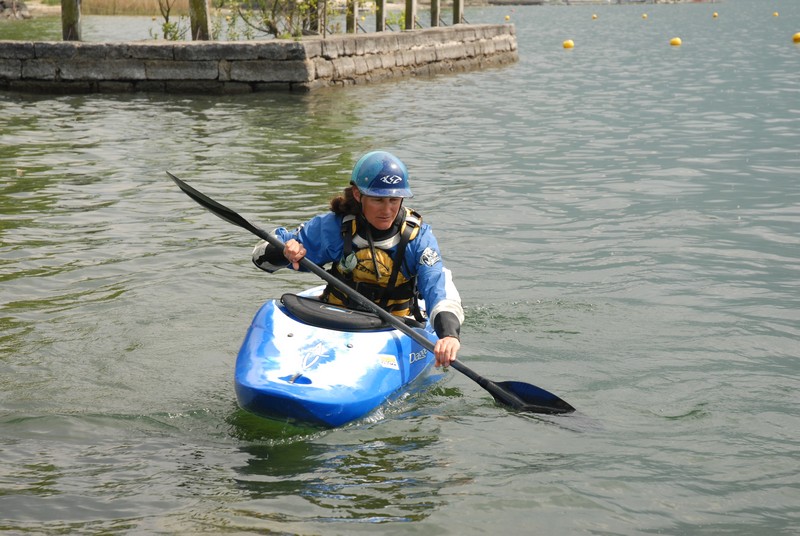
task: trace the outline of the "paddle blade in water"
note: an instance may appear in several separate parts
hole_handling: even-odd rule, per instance
[[[576,411],[572,406],[554,394],[529,383],[517,381],[496,382],[496,384],[503,389],[510,392],[520,400],[523,404],[512,404],[515,409],[534,413],[555,414],[570,413]]]

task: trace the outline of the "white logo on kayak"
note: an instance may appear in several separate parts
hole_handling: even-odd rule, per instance
[[[418,361],[425,359],[428,353],[428,349],[423,349],[418,352],[414,352],[409,354],[409,364],[412,364]]]
[[[322,342],[318,342],[312,349],[305,353],[302,359],[301,364],[302,370],[307,370],[318,363],[321,358],[326,356],[327,352],[325,347]]]
[[[301,360],[301,369],[287,378],[290,383],[295,383],[303,376],[305,372],[319,363],[320,359],[327,357],[328,354],[325,347],[321,341],[320,341],[310,350],[304,354]]]

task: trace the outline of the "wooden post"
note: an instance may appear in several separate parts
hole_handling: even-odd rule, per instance
[[[411,30],[415,29],[416,17],[416,0],[406,0],[405,11],[405,30]]]
[[[347,4],[346,27],[346,33],[357,33],[358,29],[358,0],[348,0]]]
[[[382,32],[386,30],[386,21],[385,10],[386,0],[376,0],[376,32]]]
[[[192,39],[202,41],[210,40],[210,22],[209,15],[208,0],[189,0],[189,10]]]
[[[61,0],[62,37],[63,41],[81,41],[80,0]]]
[[[327,31],[328,33],[327,25],[328,21],[327,17],[328,11],[328,0],[323,0],[322,14],[321,18],[322,32],[323,37],[327,37]]]
[[[463,18],[464,0],[453,0],[453,24],[459,24],[463,22]]]
[[[440,12],[440,0],[431,0],[431,27],[438,27],[440,18],[441,17]]]

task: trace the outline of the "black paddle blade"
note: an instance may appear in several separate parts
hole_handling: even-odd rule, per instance
[[[510,394],[511,396],[502,396],[502,399],[493,393],[495,400],[499,402],[510,406],[519,411],[546,414],[561,414],[574,412],[575,408],[554,394],[549,392],[534,385],[518,381],[505,381],[495,383],[501,390],[507,392],[504,395]]]
[[[539,387],[519,381],[494,382],[478,374],[459,360],[451,361],[451,366],[477,383],[491,394],[498,403],[508,406],[515,410],[547,414],[561,414],[576,411],[573,407],[555,395]]]
[[[261,236],[267,233],[250,223],[237,213],[203,194],[190,186],[169,172],[167,171],[167,175],[171,178],[182,191],[202,206],[222,219],[250,231],[258,236]]]

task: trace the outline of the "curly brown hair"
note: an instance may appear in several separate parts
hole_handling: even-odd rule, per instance
[[[358,215],[361,211],[361,205],[355,198],[353,194],[354,185],[350,185],[343,190],[342,194],[335,197],[330,201],[330,210],[339,215]]]

